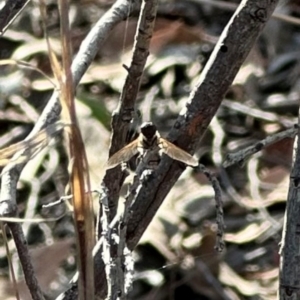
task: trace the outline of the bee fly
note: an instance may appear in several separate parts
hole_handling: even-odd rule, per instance
[[[184,163],[187,165],[195,167],[198,166],[198,161],[192,156],[186,152],[160,136],[157,130],[155,125],[151,122],[146,122],[141,125],[141,132],[138,138],[130,143],[110,157],[107,163],[107,169],[113,168],[123,162],[127,162],[129,160],[138,153],[142,158],[147,151],[153,151],[155,157],[159,156],[164,153],[173,159]]]

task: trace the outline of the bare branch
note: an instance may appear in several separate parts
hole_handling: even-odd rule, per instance
[[[215,114],[226,92],[233,80],[242,64],[275,8],[277,1],[260,0],[250,1],[243,0],[241,4],[224,30],[212,54],[199,79],[198,83],[194,89],[186,106],[182,111],[175,124],[169,136],[169,140],[173,142],[183,149],[188,149],[193,152],[204,134],[211,120]],[[164,156],[156,172],[156,176],[144,183],[143,187],[139,192],[136,200],[132,207],[133,217],[128,225],[128,245],[130,249],[134,248],[144,231],[148,225],[167,194],[183,171],[182,165],[165,157]]]
[[[199,79],[198,83],[194,89],[186,106],[182,111],[175,124],[169,136],[169,140],[177,145],[181,148],[194,152],[221,103],[226,92],[259,35],[262,31],[267,21],[270,17],[278,1],[260,0],[255,0],[249,1],[243,0],[241,4],[224,30],[212,54]],[[132,213],[128,226],[127,237],[127,246],[132,250],[136,245],[164,199],[183,171],[184,169],[183,165],[171,159],[164,155],[157,170],[154,175],[145,180],[141,189],[137,191],[136,200],[131,207]],[[106,292],[105,285],[105,275],[103,271],[103,264],[97,252],[95,260],[98,265],[97,270],[97,284],[102,284],[102,290],[99,296],[104,296]]]
[[[74,81],[74,87],[78,84],[81,78],[93,60],[99,48],[117,23],[123,20],[128,16],[129,8],[136,8],[139,4],[139,0],[132,1],[131,4],[124,0],[118,0],[112,7],[98,22],[90,32],[82,44],[78,54],[75,59],[72,65],[72,74]],[[17,212],[10,209],[16,204],[16,187],[21,172],[25,165],[25,163],[14,165],[15,166],[8,165],[3,175],[1,184],[0,205],[1,216],[9,215],[10,216],[16,216]],[[54,92],[38,121],[31,132],[24,141],[26,141],[35,136],[41,129],[46,127],[51,124],[55,123],[59,118],[61,110],[57,92]],[[32,271],[31,273],[27,272],[24,268],[33,269],[29,259],[25,259],[23,254],[26,253],[26,245],[20,225],[12,223],[8,225],[14,229],[18,227],[18,230],[14,230],[14,238],[18,244],[21,240],[22,250],[19,246],[18,250],[17,248],[20,259],[24,257],[24,261],[22,263],[25,275],[25,276],[29,275],[31,278],[26,278],[26,282],[30,284],[30,280],[37,282]],[[35,285],[28,285],[30,289],[33,287],[37,294],[39,290]],[[34,297],[34,299],[42,299],[42,297]],[[71,294],[73,295],[77,293],[76,292]]]
[[[112,122],[112,136],[109,154],[110,156],[116,152],[124,146],[126,142],[126,137],[130,124],[134,117],[135,113],[135,103],[138,93],[143,72],[149,53],[149,48],[155,22],[158,0],[153,0],[151,1],[143,1],[143,2],[136,32],[134,48],[131,64],[129,68],[126,67],[128,74],[126,78],[120,98],[118,109],[113,113]],[[119,168],[107,171],[103,181],[104,186],[108,189],[109,204],[111,213],[110,220],[114,219],[118,203],[120,189],[124,180],[124,175],[121,173]],[[101,232],[101,228],[98,228],[99,232]]]
[[[226,159],[223,164],[223,167],[227,168],[228,167],[236,163],[243,164],[245,160],[246,159],[255,153],[256,153],[269,146],[285,138],[294,138],[296,135],[298,130],[298,126],[296,124],[295,126],[284,131],[269,136],[253,145],[241,150],[234,153],[230,153],[226,155]]]
[[[0,35],[2,35],[6,31],[8,27],[14,20],[23,10],[29,2],[29,0],[8,0],[0,11]]]
[[[31,262],[31,258],[28,251],[27,244],[25,237],[23,233],[22,226],[18,223],[7,223],[7,224],[13,236],[18,253],[19,258],[21,263],[24,274],[25,279],[33,300],[39,300],[44,299],[43,294],[38,284],[38,282],[35,276],[33,267]]]
[[[198,168],[197,169],[203,173],[211,183],[215,193],[216,211],[217,235],[217,239],[215,249],[220,252],[222,252],[225,246],[225,244],[223,238],[225,229],[223,207],[222,197],[222,193],[219,181],[218,180],[214,174],[209,171],[206,167],[200,164]]]

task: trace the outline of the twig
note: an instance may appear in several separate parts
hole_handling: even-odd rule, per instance
[[[20,300],[20,297],[18,289],[17,282],[15,274],[14,266],[13,265],[11,253],[9,248],[7,235],[6,232],[6,226],[2,221],[0,224],[0,227],[2,231],[3,239],[5,246],[7,256],[8,264],[11,276],[11,278],[14,290],[15,290],[15,295],[17,300]]]
[[[115,264],[118,281],[118,287],[114,287],[119,289],[119,299],[126,299],[126,296],[132,285],[132,280],[131,274],[128,269],[128,265],[125,260],[126,256],[130,260],[131,255],[131,251],[127,248],[126,239],[127,226],[130,215],[130,210],[131,204],[135,197],[137,188],[139,183],[139,177],[134,175],[133,184],[129,186],[127,194],[125,198],[125,202],[123,214],[118,218],[119,222],[117,227],[118,231],[119,241],[117,249],[117,255],[115,260]]]
[[[263,29],[267,20],[271,15],[278,1],[260,0],[255,0],[247,1],[243,0],[235,13],[224,30],[209,60],[201,74],[198,83],[193,90],[186,106],[182,111],[177,119],[168,139],[185,150],[193,152],[206,131],[208,126],[220,105],[223,99],[225,94],[260,33]],[[182,165],[165,157],[163,157],[159,166],[155,173],[147,182],[139,192],[136,200],[133,204],[132,209],[134,217],[129,220],[127,236],[129,249],[133,249],[137,243],[167,194],[179,177],[183,170]]]
[[[72,72],[74,83],[74,87],[78,84],[81,78],[91,63],[102,44],[116,24],[127,17],[129,8],[129,2],[122,0],[118,0],[112,7],[96,24],[82,43],[79,51],[72,65]],[[11,211],[11,207],[15,205],[16,201],[16,187],[21,172],[25,165],[25,163],[12,166],[3,176],[1,184],[0,204],[1,216],[5,215],[7,211]],[[46,127],[50,124],[55,123],[59,118],[61,107],[58,98],[57,92],[54,92],[42,114],[31,132],[24,141],[26,141],[35,136],[41,129]],[[20,258],[24,256],[21,254],[26,252],[26,243],[23,241],[18,250]],[[21,234],[21,230],[15,230],[14,238],[19,233],[22,235],[17,240],[22,240],[23,233]],[[132,1],[132,6],[134,7],[138,6],[139,1]],[[30,265],[30,260],[28,259],[23,264]],[[76,296],[76,293],[69,292],[68,295]],[[102,283],[95,288],[101,289]],[[30,278],[26,278],[26,282],[31,280]],[[26,272],[24,276],[28,276]],[[36,288],[36,292],[40,289]],[[20,247],[24,248],[22,251]],[[32,278],[36,281],[35,277]]]
[[[295,149],[292,169],[290,175],[290,180],[285,214],[283,231],[280,252],[280,269],[279,292],[279,300],[288,299],[300,299],[300,285],[298,281],[300,274],[300,269],[297,267],[299,262],[299,245],[300,241],[299,228],[300,200],[300,191],[299,187],[300,183],[300,111],[298,114],[297,137],[294,144]]]
[[[269,136],[253,145],[234,153],[230,153],[226,155],[226,159],[223,164],[223,167],[226,168],[236,163],[243,164],[245,160],[246,159],[250,156],[275,143],[285,138],[294,138],[296,135],[298,131],[298,126],[297,124],[293,125],[295,126],[284,131]]]
[[[218,180],[215,175],[210,172],[204,165],[200,164],[197,169],[205,175],[211,183],[215,193],[216,210],[217,236],[216,244],[215,248],[217,251],[222,252],[225,246],[225,244],[223,238],[225,229],[223,208],[222,195],[221,188]]]
[[[128,72],[120,99],[120,104],[118,110],[113,114],[112,123],[112,139],[109,153],[111,155],[124,146],[129,126],[134,116],[134,108],[143,72],[149,52],[150,41],[154,27],[157,7],[157,0],[153,1],[143,1],[137,28],[136,39],[131,65],[125,68]],[[105,192],[105,199],[101,200],[104,204],[103,217],[103,229],[104,233],[103,250],[103,258],[105,262],[106,276],[108,284],[108,294],[107,299],[115,299],[119,295],[123,300],[125,296],[125,274],[123,268],[124,262],[124,253],[126,245],[126,222],[125,220],[128,216],[128,210],[130,205],[126,203],[124,213],[125,219],[119,223],[118,232],[114,232],[108,225],[115,217],[118,204],[119,194],[120,189],[125,177],[120,170],[117,168],[112,170],[107,171],[103,180],[102,188]],[[98,234],[102,231],[99,221]],[[101,211],[97,217],[101,218]]]
[[[152,171],[147,170],[148,163],[156,150],[152,151],[147,151],[141,160],[136,170],[136,174],[133,179],[133,183],[129,186],[127,194],[125,198],[124,212],[120,215],[115,217],[113,221],[109,224],[109,216],[110,218],[107,193],[107,189],[104,189],[101,194],[101,201],[103,205],[103,215],[102,219],[103,237],[103,258],[105,265],[106,275],[108,287],[108,291],[107,300],[114,299],[118,296],[121,299],[126,299],[126,296],[132,286],[133,270],[133,261],[130,249],[128,249],[126,241],[127,225],[129,221],[131,213],[131,205],[135,200],[137,191],[142,187],[143,181],[147,176],[151,176]]]
[[[0,12],[0,35],[2,35],[6,31],[8,27],[14,20],[23,10],[29,2],[29,0],[8,0],[3,7]]]
[[[111,125],[112,127],[112,135],[109,153],[110,156],[116,152],[124,146],[126,142],[126,138],[130,124],[135,116],[135,104],[138,93],[143,72],[149,53],[149,48],[155,22],[158,0],[153,0],[149,1],[143,0],[137,28],[135,37],[135,41],[132,59],[130,66],[126,68],[128,72],[120,97],[118,109],[113,113]],[[106,172],[103,182],[108,190],[110,213],[111,213],[110,220],[112,220],[115,216],[118,204],[119,192],[124,180],[119,168],[115,168]],[[101,232],[101,228],[98,228],[99,232]]]
[[[18,253],[19,258],[22,265],[23,270],[26,283],[28,287],[32,297],[32,299],[36,300],[40,300],[44,299],[43,293],[42,292],[38,284],[31,261],[30,254],[29,256],[28,248],[25,246],[27,242],[23,233],[21,225],[17,223],[7,223],[7,225],[11,232],[13,236]]]
[[[226,27],[210,58],[199,79],[199,82],[191,94],[190,99],[178,118],[169,136],[169,140],[176,143],[180,147],[184,149],[189,149],[192,153],[203,136],[212,118],[215,114],[226,92],[251,49],[273,11],[278,1],[260,0],[255,0],[247,1],[243,0],[238,9]],[[155,175],[146,179],[141,189],[137,191],[136,199],[131,208],[132,212],[128,225],[127,232],[127,244],[130,251],[134,248],[155,214],[167,194],[179,177],[183,171],[182,164],[174,161],[164,155],[157,170],[155,171]],[[101,260],[101,254],[98,252],[95,257],[97,267],[95,276],[97,279],[98,297],[105,297],[106,290],[104,266]],[[66,295],[65,299],[75,299],[68,296],[74,294],[71,292]],[[112,181],[120,179],[112,176],[111,177]]]
[[[143,182],[146,178],[152,174],[152,170],[148,170],[147,167],[149,165],[149,161],[153,155],[153,151],[148,151],[145,155],[141,160],[136,170],[136,174],[133,179],[133,183],[129,186],[127,195],[125,197],[125,202],[123,214],[119,217],[120,221],[119,222],[118,231],[120,239],[118,247],[118,256],[117,265],[119,280],[121,291],[120,299],[126,299],[126,295],[130,290],[132,286],[133,274],[133,264],[132,251],[128,249],[126,240],[127,228],[128,223],[130,219],[131,213],[131,207],[135,200],[138,190],[142,188]]]
[[[107,190],[105,189],[102,194],[102,222],[103,234],[102,232],[103,240],[103,246],[102,257],[105,264],[105,269],[108,289],[107,296],[106,300],[113,300],[118,298],[119,294],[120,286],[119,281],[119,277],[117,273],[116,256],[117,258],[117,245],[119,242],[119,238],[116,231],[115,227],[111,227],[109,220],[110,216],[108,203]]]

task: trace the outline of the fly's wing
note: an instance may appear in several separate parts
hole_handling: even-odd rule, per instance
[[[186,164],[187,165],[195,167],[198,166],[199,163],[198,162],[193,156],[181,149],[170,142],[162,138],[160,138],[160,145],[164,152],[170,157],[175,160],[180,161]]]
[[[106,165],[106,169],[111,169],[115,167],[120,164],[120,163],[125,162],[132,158],[132,157],[138,153],[138,139],[135,140],[126,146],[121,149],[110,157]]]

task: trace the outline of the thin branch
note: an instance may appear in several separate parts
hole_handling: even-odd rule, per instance
[[[135,104],[138,93],[143,72],[149,53],[149,48],[155,22],[158,0],[153,0],[149,1],[144,0],[142,4],[140,15],[135,37],[135,41],[132,59],[130,66],[125,68],[128,72],[120,97],[118,109],[113,113],[112,120],[112,136],[109,154],[110,156],[116,152],[124,146],[126,142],[126,138],[130,124],[135,115]],[[119,192],[125,178],[118,167],[106,172],[103,182],[103,184],[108,190],[109,203],[111,216],[110,217],[111,221],[114,217],[118,206]],[[97,228],[100,233],[102,228]]]
[[[112,7],[95,25],[81,45],[79,52],[72,64],[72,72],[74,83],[74,87],[77,86],[81,78],[84,74],[94,58],[102,44],[116,24],[125,19],[128,15],[130,4],[124,0],[118,0]],[[1,183],[0,206],[1,215],[5,216],[7,212],[13,217],[12,213],[18,213],[10,208],[16,205],[16,187],[21,172],[25,165],[25,163],[11,166],[8,165],[9,170],[3,174]],[[51,124],[55,123],[59,118],[61,110],[60,104],[58,100],[58,93],[54,92],[42,114],[31,132],[24,141],[26,141],[35,136],[41,129],[46,127]],[[14,238],[17,245],[21,241],[22,243],[18,249],[18,252],[20,259],[24,257],[24,261],[22,263],[25,276],[30,276],[30,278],[26,278],[27,284],[30,283],[29,287],[34,289],[31,293],[36,293],[39,295],[39,288],[32,284],[30,280],[37,281],[32,272],[27,272],[26,269],[33,270],[30,260],[23,256],[27,249],[26,244],[23,238],[23,233],[19,224],[10,223],[9,226],[14,229]],[[134,8],[139,7],[140,0],[136,0],[131,2],[131,7]],[[68,294],[73,296],[77,294],[72,288]],[[42,299],[42,295],[41,297],[36,297],[33,299]],[[101,285],[97,287],[100,289]]]
[[[126,18],[129,10],[129,4],[123,0],[118,0],[112,7],[97,23],[82,43],[80,50],[72,65],[72,73],[74,80],[74,85],[77,85],[95,56],[99,48],[107,37],[116,24]],[[11,166],[10,165],[6,166],[9,170],[4,169],[1,183],[0,206],[2,201],[11,201],[12,203],[16,203],[16,186],[21,172],[25,165],[25,163]],[[26,137],[25,142],[29,141],[38,134],[39,131],[43,128],[51,128],[47,126],[54,123],[59,119],[61,108],[58,98],[57,92],[54,92],[43,112],[30,134]],[[3,211],[3,215],[7,213],[6,211],[9,206],[4,209],[0,209],[0,211]],[[133,5],[137,6],[140,1],[135,1]],[[16,155],[21,155],[17,153]]]
[[[119,239],[115,227],[111,227],[109,220],[110,216],[108,198],[106,189],[102,194],[102,202],[101,200],[102,208],[102,226],[103,230],[102,235],[103,239],[102,256],[105,266],[106,277],[108,289],[107,292],[107,300],[117,299],[119,292],[120,287],[118,279],[116,259],[117,255],[117,246]]]
[[[133,179],[133,183],[129,186],[127,194],[125,198],[124,212],[120,215],[115,217],[113,221],[109,224],[109,216],[110,218],[108,202],[107,190],[102,190],[101,201],[103,208],[102,224],[103,232],[103,250],[102,255],[105,265],[106,275],[108,290],[106,299],[109,300],[116,299],[117,296],[120,299],[126,299],[126,296],[132,284],[132,258],[131,251],[128,249],[126,239],[127,227],[131,214],[131,205],[135,200],[138,189],[142,188],[143,181],[147,176],[151,176],[151,171],[146,170],[150,160],[156,150],[152,151],[147,151],[137,167],[136,174]]]
[[[300,238],[299,229],[300,225],[299,221],[300,209],[300,139],[300,111],[298,111],[298,124],[294,127],[297,128],[297,137],[294,143],[294,156],[292,169],[290,175],[289,188],[286,207],[280,253],[280,273],[278,299],[282,300],[287,299],[300,299],[300,284],[298,280],[300,275],[299,262],[299,248]]]
[[[222,193],[219,181],[218,180],[215,175],[204,166],[200,164],[198,168],[197,169],[205,175],[212,185],[215,195],[216,209],[217,237],[215,249],[220,252],[222,252],[225,246],[225,244],[223,238],[225,230],[224,216],[223,209]]]
[[[278,1],[258,0],[247,1],[243,0],[235,13],[224,30],[209,60],[201,74],[198,83],[192,92],[188,102],[180,114],[169,136],[169,140],[185,150],[194,151],[199,143],[221,103],[225,94],[236,75],[243,62],[249,53],[252,47],[271,15]],[[183,170],[182,165],[164,156],[154,176],[143,185],[132,208],[134,218],[131,219],[128,225],[128,231],[127,235],[129,248],[133,249],[137,243],[167,194],[179,177]]]
[[[296,135],[298,131],[298,126],[296,123],[295,126],[284,131],[269,136],[253,145],[241,150],[234,153],[230,153],[226,155],[226,159],[223,164],[223,167],[226,168],[232,165],[237,163],[242,165],[246,159],[252,155],[273,144],[285,138],[294,138]]]
[[[233,80],[243,62],[249,53],[252,47],[271,15],[278,1],[260,0],[247,1],[243,0],[238,9],[224,30],[224,31],[199,79],[199,82],[194,89],[186,106],[178,118],[170,135],[170,141],[176,143],[180,148],[189,149],[193,152],[204,134],[211,120],[215,114],[226,92]],[[132,212],[127,231],[127,244],[130,250],[134,248],[155,214],[167,194],[179,177],[183,171],[182,164],[176,162],[165,156],[163,156],[160,164],[154,175],[148,178],[142,188],[138,191],[136,199],[131,208]],[[95,254],[97,286],[101,290],[97,289],[97,296],[104,297],[106,293],[104,266],[100,251]],[[71,290],[64,299],[72,299],[74,289]]]
[[[16,277],[14,268],[12,260],[12,256],[9,248],[7,235],[6,232],[6,225],[2,224],[4,223],[2,221],[0,224],[0,227],[2,231],[3,240],[5,245],[6,252],[8,264],[9,267],[12,284],[15,291],[15,295],[17,300],[20,300],[19,290],[18,289]]]
[[[23,10],[29,2],[29,0],[8,0],[0,11],[0,36],[1,34],[2,36],[9,26],[18,16]]]
[[[169,136],[169,140],[173,142],[183,149],[194,152],[222,101],[225,94],[241,66],[274,10],[278,0],[253,0],[249,1],[243,0],[235,13],[224,30],[212,54],[199,79],[198,83],[194,89],[186,106],[180,114]],[[127,245],[131,251],[136,245],[166,196],[184,170],[183,165],[171,159],[164,155],[154,175],[150,177],[144,182],[143,186],[137,193],[136,199],[131,208],[132,212],[127,231]],[[100,258],[101,255],[97,252],[95,260],[98,265],[97,270],[97,284],[102,284],[102,289],[99,296],[103,298],[106,292],[105,283],[105,276],[103,263]]]
[[[21,263],[24,274],[25,280],[31,294],[33,300],[40,300],[44,299],[43,294],[38,284],[31,261],[31,258],[27,247],[27,243],[20,224],[16,223],[6,223],[12,233],[13,237],[18,253],[19,258]]]

